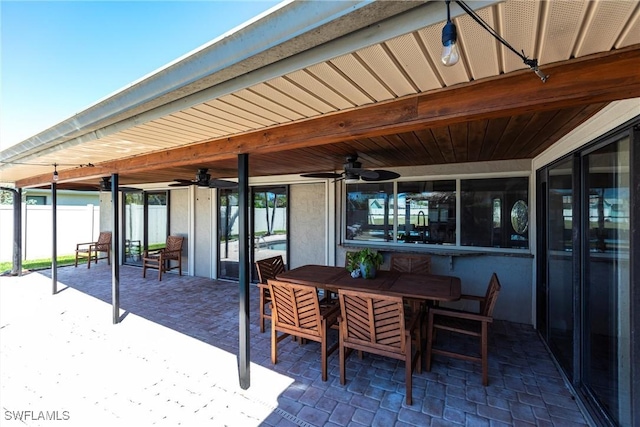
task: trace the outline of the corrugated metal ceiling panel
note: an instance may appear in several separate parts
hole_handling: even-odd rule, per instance
[[[543,25],[540,37],[540,49],[539,64],[547,64],[563,60],[571,56],[581,29],[581,24],[588,7],[588,3],[582,2],[564,2],[549,2],[545,3],[542,21]]]
[[[623,31],[622,35],[619,42],[614,47],[619,48],[630,46],[636,44],[640,44],[640,3],[639,1],[635,12],[629,21],[627,26]]]
[[[372,103],[372,99],[366,96],[364,92],[354,85],[334,68],[333,66],[328,63],[320,63],[307,68],[308,72],[310,73],[320,80],[326,85],[330,87],[333,91],[346,99],[353,106],[360,106]]]
[[[576,57],[580,57],[599,52],[610,50],[618,39],[624,27],[620,22],[626,22],[630,19],[633,12],[638,6],[638,2],[626,1],[600,1],[591,3],[591,8],[586,21],[583,24],[583,37],[580,41],[576,53]]]
[[[499,19],[499,24],[498,28],[494,27],[503,38],[517,51],[521,53],[524,51],[525,56],[532,58],[536,57],[536,45],[537,25],[539,21],[540,7],[540,2],[513,2],[501,3],[497,8]],[[520,57],[502,45],[503,64],[502,68],[506,73],[525,68],[527,68]]]
[[[433,69],[433,64],[429,62],[431,59],[426,53],[423,46],[416,35],[412,33],[387,41],[386,44],[389,49],[396,58],[403,69],[420,91],[426,91],[442,87],[442,85]]]
[[[465,15],[456,19],[455,21],[461,46],[461,53],[468,62],[470,72],[474,80],[496,75],[500,73],[499,63],[497,59],[497,41],[486,31],[469,16]],[[486,22],[494,28],[495,22],[491,8],[486,8],[476,12]]]
[[[281,123],[289,121],[289,119],[282,115],[274,113],[272,110],[266,109],[261,106],[246,100],[245,97],[256,98],[249,95],[247,90],[243,90],[231,95],[227,95],[220,98],[224,103],[232,105],[247,112],[250,116],[254,115],[260,117],[268,119],[274,124]]]
[[[382,101],[394,98],[394,94],[367,68],[359,58],[356,54],[343,55],[330,61],[343,75],[360,88],[374,101]]]
[[[391,89],[394,93],[395,97],[398,97],[417,93],[417,89],[407,78],[402,72],[401,68],[397,66],[396,60],[388,53],[383,45],[379,44],[358,51],[357,54],[364,62],[367,67],[375,73],[379,80],[385,83],[387,87]]]
[[[317,96],[330,105],[333,109],[338,110],[350,108],[354,106],[354,104],[350,102],[343,96],[323,82],[307,70],[300,70],[287,75],[287,78],[298,85],[305,88],[309,91]]]
[[[284,115],[289,111],[294,112],[295,116],[288,115],[294,119],[305,118],[316,116],[320,112],[301,102],[290,94],[282,92],[267,84],[261,84],[252,87],[251,91],[270,101],[284,108],[282,111]],[[255,98],[256,102],[259,102],[259,98]]]
[[[280,78],[273,79],[266,83],[271,86],[308,106],[314,113],[309,115],[315,115],[319,113],[328,113],[336,110],[331,105],[323,100],[322,95],[329,90],[325,88],[321,94],[315,93],[308,88],[295,83],[294,81],[285,77]]]

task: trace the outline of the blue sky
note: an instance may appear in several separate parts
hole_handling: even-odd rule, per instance
[[[68,118],[107,96],[280,3],[272,0],[236,1],[15,1],[0,0],[0,149],[4,149],[28,138]]]

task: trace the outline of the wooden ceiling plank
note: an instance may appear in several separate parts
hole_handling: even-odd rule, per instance
[[[530,147],[534,144],[538,137],[539,133],[549,126],[553,126],[551,123],[557,112],[555,111],[544,111],[534,114],[533,117],[528,122],[522,130],[517,142],[511,145],[505,155],[508,159],[515,158],[523,158],[522,156],[528,156]]]
[[[480,160],[480,155],[484,141],[489,121],[487,120],[479,120],[477,121],[472,121],[467,123],[468,127],[468,147],[467,149],[468,161],[475,162]]]
[[[579,125],[583,123],[607,105],[607,103],[601,103],[599,104],[589,105],[561,111],[558,118],[556,120],[560,123],[565,123],[559,128],[550,128],[543,129],[539,136],[539,143],[534,147],[529,150],[529,157],[533,158],[541,153],[562,137]],[[559,118],[565,113],[567,118]],[[571,112],[574,112],[573,116],[569,117]]]
[[[511,147],[515,144],[517,145],[519,142],[525,126],[530,122],[534,114],[530,113],[531,114],[526,114],[511,116],[507,125],[496,144],[495,149],[492,155],[492,159],[506,159],[506,154]]]
[[[468,162],[468,130],[467,123],[458,123],[449,126],[449,133],[451,137],[451,142],[456,163],[457,162]]]
[[[448,126],[443,126],[437,127],[431,129],[434,139],[444,159],[445,163],[455,163],[456,161],[454,148],[451,140],[451,136]]]
[[[503,117],[489,121],[485,135],[485,139],[482,145],[479,157],[479,161],[490,161],[496,148],[498,142],[505,129],[509,122],[510,118],[508,117]]]
[[[434,164],[440,164],[445,163],[444,157],[438,147],[433,135],[431,131],[427,129],[423,129],[414,131],[421,143],[426,152],[431,158]]]

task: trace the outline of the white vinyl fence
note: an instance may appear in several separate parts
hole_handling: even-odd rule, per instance
[[[74,254],[77,243],[96,241],[100,231],[100,207],[96,205],[88,205],[84,206],[57,206],[57,255],[64,255]],[[52,253],[52,236],[53,222],[51,205],[32,205],[22,204],[22,260],[29,260],[50,258]],[[13,220],[14,214],[12,205],[0,205],[0,262],[13,261]]]

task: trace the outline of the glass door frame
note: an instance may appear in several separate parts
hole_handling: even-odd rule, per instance
[[[170,191],[164,190],[150,191],[140,190],[128,191],[121,191],[123,201],[121,204],[122,228],[122,238],[120,243],[122,256],[122,264],[127,265],[142,266],[141,257],[145,250],[148,250],[149,240],[148,235],[149,227],[148,223],[149,219],[148,208],[149,210],[149,198],[154,195],[162,195],[166,197],[166,228],[165,235],[168,236],[170,231]],[[142,197],[143,214],[142,223],[142,241],[130,241],[124,237],[127,235],[127,225],[126,194],[140,194]],[[129,261],[127,255],[132,248],[139,250],[140,257],[139,261]]]
[[[629,331],[640,331],[640,225],[640,162],[640,115],[633,119],[575,151],[555,160],[536,171],[537,207],[538,228],[536,239],[537,244],[536,263],[536,310],[537,316],[546,316],[546,318],[537,318],[536,325],[542,338],[555,358],[549,344],[549,284],[542,283],[548,278],[549,240],[546,234],[549,230],[549,171],[558,163],[572,159],[573,169],[572,199],[573,219],[572,229],[573,273],[573,316],[574,322],[573,345],[574,351],[571,383],[579,399],[580,404],[589,412],[595,422],[605,425],[616,425],[614,421],[600,405],[599,401],[589,388],[585,370],[590,369],[585,358],[588,328],[586,321],[586,286],[584,282],[588,279],[585,264],[589,255],[589,201],[586,175],[589,173],[586,156],[608,145],[629,137],[629,154],[630,230],[629,234],[630,306]],[[631,395],[629,399],[631,425],[640,425],[640,382],[640,369],[636,369],[632,366],[630,383]],[[640,335],[631,333],[623,338],[630,340],[630,361],[640,361]]]

